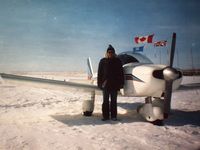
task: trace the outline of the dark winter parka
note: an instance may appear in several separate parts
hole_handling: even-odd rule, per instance
[[[102,58],[100,61],[98,69],[98,81],[97,79],[98,86],[99,88],[109,90],[120,90],[118,89],[123,88],[124,82],[124,76],[123,71],[122,64],[119,58],[115,57],[113,58]]]

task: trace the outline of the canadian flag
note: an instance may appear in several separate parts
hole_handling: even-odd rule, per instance
[[[167,42],[166,40],[164,41],[159,41],[154,43],[155,48],[156,47],[161,46],[166,46]]]
[[[138,37],[140,36],[136,37],[135,38],[135,43],[139,44],[140,43],[152,43],[153,42],[153,38],[154,34],[146,36],[142,36]]]

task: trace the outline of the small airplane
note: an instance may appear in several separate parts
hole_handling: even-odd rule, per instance
[[[171,107],[171,103],[172,91],[179,89],[188,89],[191,87],[184,86],[180,86],[182,81],[183,75],[181,70],[177,68],[173,68],[173,63],[175,50],[176,40],[176,33],[173,33],[172,42],[169,61],[168,65],[157,64],[153,64],[150,59],[145,56],[141,54],[130,51],[124,52],[117,55],[122,62],[124,71],[125,83],[123,89],[119,90],[122,96],[131,97],[145,97],[145,103],[138,107],[137,111],[146,121],[151,122],[159,123],[166,119],[170,113]],[[0,76],[5,80],[9,81],[32,82],[39,84],[40,88],[42,84],[48,85],[46,86],[54,85],[62,87],[74,87],[91,93],[91,100],[83,100],[83,115],[87,116],[91,116],[93,112],[94,108],[94,103],[95,95],[100,90],[95,83],[97,76],[93,71],[93,70],[90,58],[88,58],[87,61],[89,78],[91,82],[89,84],[83,83],[78,83],[67,81],[63,81],[47,79],[31,77],[26,76],[22,76],[11,74],[0,73]],[[196,84],[195,87],[200,88],[200,84]]]

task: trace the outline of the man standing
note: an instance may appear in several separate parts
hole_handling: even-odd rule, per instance
[[[109,45],[106,52],[105,58],[102,58],[99,63],[98,72],[98,82],[97,80],[98,86],[101,90],[102,88],[103,94],[103,100],[102,109],[103,121],[109,120],[111,116],[111,118],[114,121],[118,120],[117,119],[117,94],[119,89],[122,88],[123,88],[124,82],[124,76],[123,71],[122,64],[119,58],[116,57],[115,50],[112,46],[113,45]],[[110,103],[109,101],[109,96],[111,99]]]

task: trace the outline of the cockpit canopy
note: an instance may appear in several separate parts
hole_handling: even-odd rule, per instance
[[[118,53],[118,58],[122,61],[122,65],[130,63],[138,63],[151,64],[153,63],[150,59],[143,55],[139,53],[135,53],[131,51],[125,51],[127,52],[123,52],[119,54]]]

